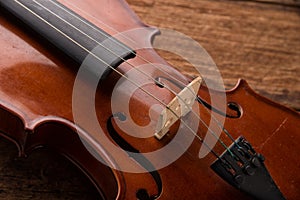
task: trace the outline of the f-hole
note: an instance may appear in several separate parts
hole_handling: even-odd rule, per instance
[[[152,200],[156,199],[161,195],[162,191],[162,181],[160,175],[158,171],[154,170],[153,171],[154,167],[150,161],[145,157],[141,154],[139,150],[135,148],[130,144],[123,138],[122,138],[114,128],[112,122],[113,118],[117,117],[121,119],[122,120],[126,120],[126,116],[122,113],[117,113],[110,117],[107,121],[107,129],[113,141],[114,141],[124,150],[128,152],[136,153],[134,156],[130,154],[130,156],[134,159],[144,168],[148,171],[154,180],[157,186],[158,190],[158,194],[150,196],[145,189],[140,189],[136,194],[138,199],[143,200]],[[146,197],[148,198],[143,198]]]

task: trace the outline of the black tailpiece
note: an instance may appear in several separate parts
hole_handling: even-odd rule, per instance
[[[221,177],[230,184],[240,190],[248,194],[257,199],[266,200],[283,200],[285,199],[283,195],[280,191],[270,175],[264,164],[264,157],[260,154],[256,153],[248,141],[244,137],[239,137],[234,144],[230,146],[229,150],[225,151],[210,167]]]

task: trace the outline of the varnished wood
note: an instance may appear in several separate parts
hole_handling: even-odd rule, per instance
[[[169,10],[169,14],[172,12],[171,7],[177,7],[182,8],[175,11],[182,15],[180,22],[180,23],[184,23],[184,18],[185,20],[188,16],[185,15],[189,12],[184,11],[180,10],[183,8],[188,9],[193,10],[193,8],[192,7],[188,8],[190,7],[185,8],[187,4],[188,3],[176,1],[174,1],[174,4],[170,3],[172,4],[167,5],[162,2],[157,1],[155,4],[151,2],[146,1],[142,3],[136,3],[134,7],[138,12],[141,15],[142,19],[144,14],[145,21],[148,23],[154,24],[155,25],[159,25],[160,20],[158,18],[157,13],[153,12],[152,17],[140,11],[141,8],[145,9],[145,11],[143,12],[152,12],[152,9],[156,9],[154,5],[159,5],[159,9],[169,8],[166,10]],[[291,44],[291,45],[295,45],[295,49],[296,55],[292,53],[290,51],[290,46],[288,48],[286,47],[289,51],[290,53],[286,54],[283,54],[284,58],[288,57],[289,58],[290,56],[293,62],[295,60],[294,64],[289,65],[291,66],[295,66],[295,67],[291,69],[290,75],[294,75],[295,78],[289,78],[289,76],[284,80],[289,80],[291,81],[286,81],[283,83],[288,85],[284,85],[285,87],[289,85],[292,81],[291,85],[295,85],[296,87],[292,89],[286,89],[294,92],[291,92],[292,94],[295,98],[295,100],[300,99],[296,97],[298,93],[299,96],[299,92],[297,93],[298,89],[297,85],[298,87],[297,81],[299,81],[297,78],[296,74],[299,73],[299,68],[298,64],[297,59],[299,56],[297,58],[297,47],[296,42],[291,42],[292,41],[294,40],[292,38],[291,41],[289,40]],[[204,1],[200,3],[199,2],[199,7],[203,8],[203,5],[212,5],[216,6],[212,8],[218,8],[219,5],[223,9],[217,10],[221,13],[226,12],[228,15],[229,11],[225,11],[225,10],[222,5],[233,5],[238,7],[239,6],[251,6],[255,5],[253,9],[253,10],[257,9],[258,10],[262,8],[270,8],[271,11],[275,13],[275,12],[279,12],[282,16],[283,14],[278,7],[271,7],[259,4],[247,3],[241,4],[235,4],[231,2],[219,2],[209,3]],[[219,35],[220,35],[225,38],[226,38],[226,33],[225,35],[223,31],[219,31],[220,34],[210,36],[207,38],[209,38],[206,42],[206,44],[210,47],[210,44],[212,49],[217,48],[217,52],[221,52],[218,58],[215,58],[217,63],[220,67],[224,66],[225,70],[226,70],[226,62],[227,58],[226,56],[224,60],[224,52],[228,52],[227,45],[224,44],[225,42],[224,43],[223,41],[224,47],[219,50],[218,51],[218,47],[216,47],[217,43],[216,42],[208,42],[211,41],[211,38],[215,37],[219,38]],[[257,58],[255,59],[251,59],[251,62],[245,63],[244,59],[240,59],[239,63],[237,62],[232,64],[235,66],[239,65],[239,64],[243,66],[249,65],[257,62]],[[45,73],[49,72],[49,69],[44,66],[27,65],[24,66],[22,66],[23,70],[26,71],[35,67],[38,68],[43,67],[45,70],[44,74]],[[271,65],[273,61],[271,58],[278,55],[282,56],[282,51],[278,54],[276,50],[274,54],[272,50],[272,52],[268,52],[273,55],[271,56],[266,61],[262,58],[264,62],[271,62]],[[255,76],[247,75],[248,73],[243,71],[245,71],[245,69],[241,69],[240,71],[242,71],[235,76],[241,77],[241,73],[244,72],[245,74],[243,75],[251,77],[250,78],[250,82],[252,80],[252,84],[255,85],[255,81],[251,79]],[[173,17],[169,18],[165,16],[167,12],[165,10],[162,12],[158,12],[161,14],[158,16],[162,15],[163,19],[167,19],[164,23],[168,24],[168,20],[174,19]],[[242,47],[237,48],[237,47],[232,44],[231,42],[229,46],[232,46],[231,53],[240,52],[236,50],[240,50]],[[293,10],[297,12],[297,8],[288,8],[292,10],[292,14],[288,15],[293,19],[297,17],[297,15],[295,16]],[[235,74],[234,72],[232,77],[232,68],[231,68],[227,71],[231,73],[231,74],[227,76],[229,81],[233,76],[233,79]],[[257,68],[255,69],[253,73],[256,73],[256,70],[261,68],[264,65],[260,63],[256,64]],[[29,53],[33,53],[37,55],[39,57],[36,59],[45,59],[36,52],[33,50]],[[233,58],[236,59],[235,54],[226,53],[225,56],[226,54],[229,58]],[[297,30],[297,24],[290,20],[292,24],[291,26]],[[10,73],[13,73],[8,71],[8,72],[1,77],[5,78],[3,77],[9,78]],[[16,81],[16,86],[15,90],[17,91],[21,85],[19,85]],[[271,86],[269,85],[264,87],[265,92],[266,91],[273,91],[266,88]],[[45,98],[49,98],[45,95],[47,94],[41,94],[41,99]],[[246,39],[248,34],[243,35],[241,32],[241,38],[245,38]],[[48,83],[46,79],[39,83],[43,83],[44,85]],[[59,196],[56,194],[47,194],[44,196],[49,196],[45,198],[47,198],[52,195]],[[294,104],[294,100],[293,102],[288,105],[296,105],[293,107],[297,107],[297,102]],[[215,18],[213,17],[217,14],[211,13],[213,14],[209,14],[209,17]],[[221,16],[221,19],[216,18],[215,20],[221,22],[223,18]],[[11,94],[16,96],[17,97],[19,95],[16,91],[15,95],[12,91]],[[19,196],[19,194],[10,194],[12,199],[14,195]],[[34,191],[30,192],[32,191],[29,190],[28,194],[34,194]],[[279,64],[284,64],[288,65],[283,61],[286,59],[282,59],[282,63]],[[235,81],[230,82],[232,83],[228,83],[228,85],[233,85]],[[49,67],[53,66],[53,63],[49,62]],[[193,11],[193,16],[198,16],[196,15],[198,14]],[[173,28],[178,28],[183,27],[177,25]],[[258,39],[260,35],[259,35],[257,31],[257,37],[253,37]],[[257,55],[259,59],[260,57],[261,59],[262,55],[254,54]],[[286,77],[281,74],[280,72],[280,78]],[[57,71],[53,73],[60,73],[60,69]],[[195,36],[199,33],[196,30],[196,33],[192,32],[196,35]],[[272,70],[276,71],[277,68],[274,67]],[[217,25],[213,23],[213,24],[208,26],[214,27],[213,26],[213,25]],[[281,32],[279,32],[275,34],[284,34]],[[284,8],[279,5],[275,5],[281,8]],[[249,43],[255,43],[254,41],[250,41]],[[51,100],[55,103],[55,98]],[[63,85],[65,82],[65,80],[60,82],[62,82]],[[243,20],[240,16],[238,19]],[[133,3],[133,6],[135,2],[130,2],[128,3]],[[224,19],[225,21],[224,24],[226,24],[225,22],[229,22]],[[294,37],[292,33],[290,37]],[[244,44],[244,43],[240,41],[240,44]],[[18,46],[17,43],[15,47],[17,47],[18,50]],[[60,62],[55,59],[57,63],[56,64]],[[175,60],[175,62],[179,63],[179,61]],[[234,62],[229,60],[228,60],[227,62]],[[50,109],[45,107],[45,111],[46,113],[46,109]],[[148,7],[143,7],[148,4]],[[251,13],[248,13],[249,16],[251,16]],[[212,54],[213,54],[210,50],[208,51]],[[72,80],[71,76],[70,78],[70,82]],[[276,77],[275,75],[275,79],[279,77],[278,76]],[[58,80],[54,80],[56,81],[60,81],[59,78]],[[199,20],[197,23],[193,23],[195,24],[199,23]],[[218,42],[222,43],[222,40]],[[40,44],[34,44],[38,46]],[[180,65],[178,64],[174,64],[178,66]],[[264,67],[262,70],[266,70]],[[295,81],[293,80],[296,80],[296,84],[294,83]],[[275,99],[279,100],[281,99],[275,98]],[[80,199],[80,194],[78,194],[78,195]],[[62,195],[62,198],[64,198],[64,195]],[[225,29],[222,25],[221,27]],[[272,41],[267,41],[272,43]],[[207,47],[205,48],[209,49],[209,47]],[[201,27],[200,25],[200,29],[202,30]],[[68,187],[65,189],[68,190]],[[194,19],[198,19],[197,17]],[[231,77],[230,79],[229,77],[230,75]],[[24,82],[28,82],[26,81],[24,80]],[[36,80],[32,80],[33,82]],[[38,112],[40,111],[36,111],[34,112]],[[219,63],[221,63],[221,66],[220,65]],[[207,10],[209,10],[208,7]],[[217,60],[220,59],[220,61]],[[274,62],[273,65],[275,65]],[[5,79],[2,80],[5,81]],[[67,101],[66,104],[68,104]],[[23,198],[26,199],[26,197]],[[148,11],[146,10],[149,9]],[[230,12],[233,13],[235,12]],[[146,20],[148,19],[149,21]],[[153,20],[152,22],[150,21]],[[34,41],[29,41],[32,42]],[[245,53],[244,56],[246,55]],[[35,74],[38,75],[40,74]],[[276,88],[278,87],[277,85]],[[67,109],[69,108],[64,108]]]

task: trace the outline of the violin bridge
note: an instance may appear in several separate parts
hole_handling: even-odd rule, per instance
[[[166,135],[170,128],[175,122],[183,117],[191,111],[198,93],[200,87],[202,82],[202,78],[201,77],[197,77],[190,83],[181,91],[174,98],[163,110],[160,115],[158,121],[155,134],[154,134],[157,139],[160,140]]]

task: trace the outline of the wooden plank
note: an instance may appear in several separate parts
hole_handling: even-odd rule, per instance
[[[246,2],[244,1],[259,3],[266,4],[281,5],[285,6],[298,7],[300,5],[300,1],[298,0],[230,0],[233,1],[242,1]]]
[[[245,1],[254,2],[268,4],[281,5],[294,7],[298,7],[300,5],[300,1],[298,0],[242,0],[240,1]],[[232,0],[234,1],[236,0]]]
[[[299,82],[300,68],[300,16],[299,1],[290,0],[239,1],[211,0],[207,1],[187,0],[128,0],[132,7],[147,24],[174,29],[192,37],[197,41],[208,51],[219,67],[227,87],[232,87],[239,78],[245,78],[256,91],[273,99],[296,109],[300,109],[300,86]],[[17,158],[17,151],[13,144],[1,139],[0,144],[0,199],[16,199],[20,200],[31,199],[96,199],[97,195],[95,190],[81,172],[74,166],[64,159],[57,155],[45,152],[38,152],[33,154],[27,159]],[[189,75],[193,75],[187,63],[183,62],[173,55],[164,53],[167,59],[185,73]],[[265,3],[269,1],[274,3]]]
[[[0,199],[6,200],[53,199],[77,199],[79,200],[84,199],[89,200],[98,198],[98,194],[96,190],[85,176],[75,166],[60,155],[44,150],[35,152],[27,158],[18,158],[17,150],[14,144],[5,140],[1,136],[0,145]]]

